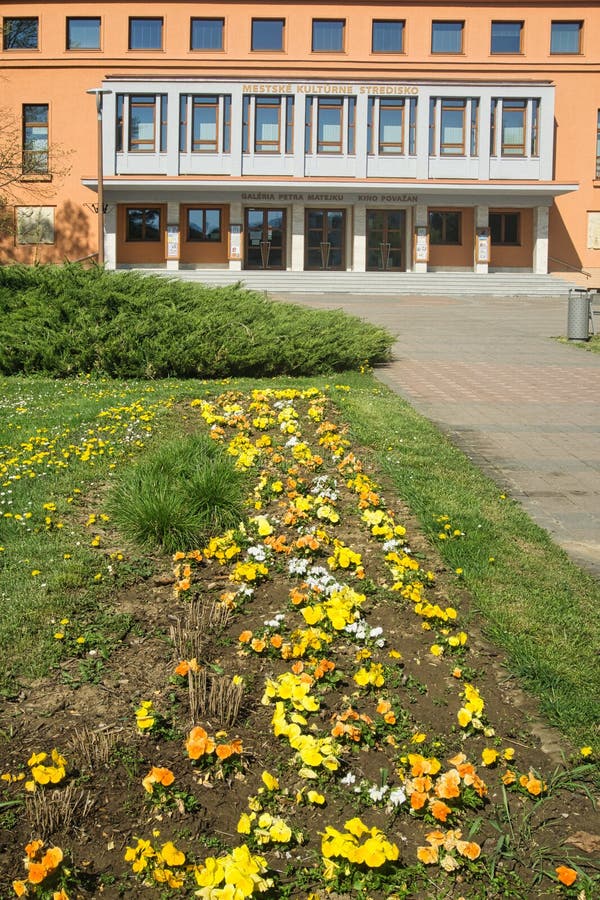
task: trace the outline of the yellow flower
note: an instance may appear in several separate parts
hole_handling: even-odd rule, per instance
[[[161,855],[164,861],[170,866],[179,866],[185,864],[185,856],[183,852],[178,850],[170,840],[161,847]]]
[[[266,788],[271,791],[279,789],[279,781],[277,778],[266,771],[263,771],[262,776],[262,780]]]
[[[492,748],[484,748],[481,754],[482,758],[483,765],[488,766],[494,765],[498,759],[499,755],[498,751]]]
[[[591,746],[585,746],[580,749],[580,752],[581,756],[586,757],[591,756],[593,752],[593,750]]]

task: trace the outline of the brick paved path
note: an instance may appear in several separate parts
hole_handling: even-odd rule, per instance
[[[319,308],[339,308],[386,327],[397,336],[393,362],[375,374],[441,428],[477,464],[528,511],[576,561],[600,577],[600,356],[551,339],[567,332],[567,299],[468,297],[402,297],[390,298],[332,294],[316,296],[288,296],[284,299]]]

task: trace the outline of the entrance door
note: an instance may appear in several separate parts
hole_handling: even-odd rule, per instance
[[[405,270],[406,266],[404,262],[405,250],[405,223],[406,215],[405,210],[367,210],[366,218],[367,240],[367,254],[366,267],[368,271],[385,270]]]
[[[306,209],[305,246],[305,269],[310,270],[326,269],[333,270],[343,270],[345,266],[345,210]]]
[[[246,208],[245,213],[245,269],[285,269],[285,238],[286,226],[284,209],[264,209]]]

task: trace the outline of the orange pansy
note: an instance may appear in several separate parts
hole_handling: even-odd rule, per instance
[[[564,865],[556,867],[557,877],[559,881],[566,886],[570,886],[574,883],[577,878],[577,872],[573,869]]]

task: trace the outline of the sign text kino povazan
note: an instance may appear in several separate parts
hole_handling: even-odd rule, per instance
[[[242,87],[243,93],[258,94],[266,93],[273,94],[289,94],[294,92],[314,95],[323,94],[352,95],[356,93],[374,95],[416,95],[419,91],[418,86],[394,84],[382,85],[321,84],[263,83],[245,83]]]
[[[347,195],[343,193],[309,193],[305,194],[272,192],[246,192],[241,194],[241,200],[266,201],[314,201],[341,202],[365,202],[416,203],[418,199],[416,195],[402,194],[395,195],[387,194],[371,194]]]

